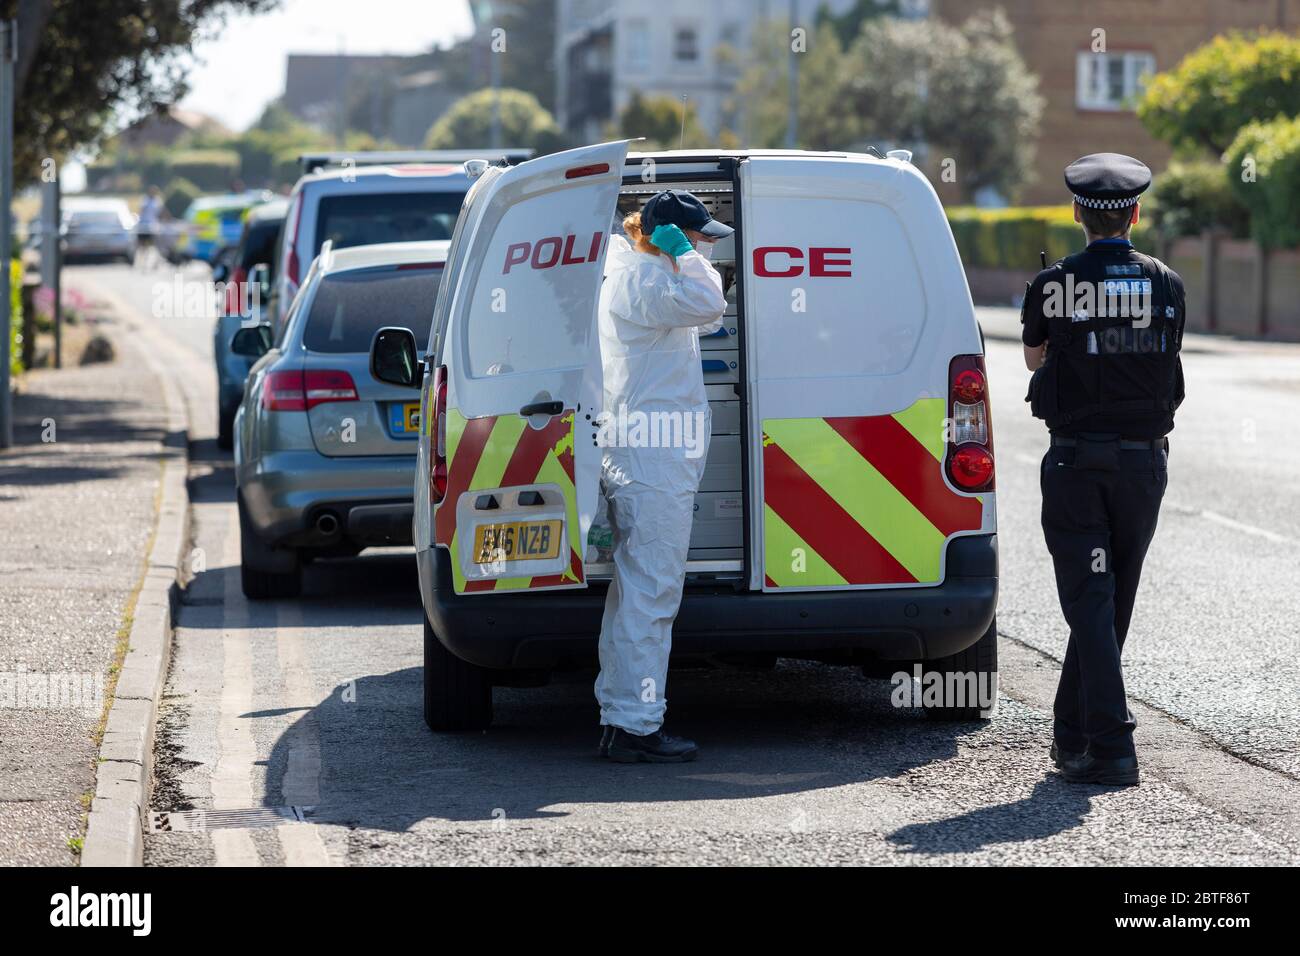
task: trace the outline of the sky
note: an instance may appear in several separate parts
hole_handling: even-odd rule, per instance
[[[190,94],[180,102],[183,107],[207,113],[238,132],[248,127],[259,117],[265,104],[283,93],[287,53],[417,53],[468,34],[473,26],[467,0],[283,0],[277,9],[267,14],[233,16],[194,47],[195,63],[190,73]]]

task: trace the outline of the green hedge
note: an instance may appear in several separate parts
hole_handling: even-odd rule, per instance
[[[204,150],[189,150],[177,153],[172,156],[168,172],[168,179],[187,179],[205,192],[225,192],[230,190],[232,182],[238,176],[240,161],[239,154],[232,150],[208,149]]]
[[[22,340],[21,336],[22,320],[22,290],[24,274],[21,262],[17,259],[12,259],[10,265],[10,298],[11,320],[10,336],[11,356],[11,375],[16,376],[22,371],[21,357],[22,353]]]
[[[965,267],[1004,268],[1036,273],[1040,268],[1040,251],[1045,252],[1049,263],[1083,248],[1083,230],[1073,219],[1072,206],[1019,207],[988,209],[972,207],[949,207],[946,213]],[[1146,232],[1146,221],[1141,219],[1133,232],[1134,241],[1141,243]]]

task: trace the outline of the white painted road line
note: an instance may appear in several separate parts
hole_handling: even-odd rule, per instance
[[[321,802],[320,786],[321,756],[319,726],[315,711],[322,699],[312,678],[309,659],[305,647],[302,608],[296,603],[282,602],[277,609],[276,633],[278,661],[286,696],[283,706],[302,713],[286,735],[288,743],[288,760],[282,784],[283,802],[290,805],[314,807]],[[328,866],[332,863],[317,826],[310,823],[293,823],[278,827],[277,832],[288,866]]]
[[[224,602],[228,617],[222,630],[223,678],[217,734],[219,754],[211,778],[213,809],[236,809],[254,806],[251,777],[258,755],[248,714],[253,708],[253,670],[249,629],[243,612],[237,574],[226,574]],[[242,828],[210,831],[218,866],[260,866],[261,862],[250,833]],[[239,564],[237,525],[228,521],[222,549],[222,562],[225,567],[237,568]]]

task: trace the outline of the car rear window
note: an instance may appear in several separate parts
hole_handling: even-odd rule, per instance
[[[344,272],[324,278],[314,296],[304,332],[304,345],[309,351],[329,353],[363,353],[369,351],[375,332],[386,326],[421,328],[428,323],[433,310],[442,273],[442,266],[410,265]]]
[[[450,239],[463,199],[463,193],[459,191],[351,194],[322,197],[319,208],[315,249],[319,250],[327,240],[332,240],[335,250],[352,246],[398,242]]]
[[[265,220],[249,224],[248,231],[240,250],[240,265],[247,273],[257,264],[272,264],[276,246],[283,220]]]
[[[79,228],[120,229],[124,226],[118,213],[106,211],[102,212],[73,212],[70,217],[70,225]]]

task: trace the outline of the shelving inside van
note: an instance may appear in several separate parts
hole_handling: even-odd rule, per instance
[[[737,228],[737,232],[713,246],[711,264],[721,274],[727,302],[722,327],[716,332],[699,338],[706,393],[710,404],[712,424],[708,456],[696,500],[687,571],[690,580],[739,580],[744,566],[744,415],[742,405],[741,300],[736,255],[740,236],[736,221],[730,170],[717,172],[726,179],[685,181],[674,175],[670,181],[636,182],[623,187],[613,228],[620,232],[623,217],[639,209],[647,198],[665,188],[686,189],[702,201],[714,219]],[[608,577],[612,572],[607,546],[590,550],[586,573],[593,578]],[[608,542],[608,529],[601,500],[594,540],[603,545]]]

